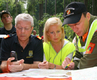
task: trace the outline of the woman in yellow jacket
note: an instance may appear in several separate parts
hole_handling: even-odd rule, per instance
[[[38,67],[42,69],[56,69],[54,68],[58,69],[62,69],[62,63],[66,57],[70,57],[68,58],[72,59],[73,53],[75,49],[75,48],[74,44],[69,41],[66,39],[64,39],[65,36],[64,31],[64,27],[62,27],[62,23],[60,19],[56,17],[51,17],[53,18],[49,18],[46,22],[44,28],[44,35],[43,33],[44,39],[43,46],[45,58],[46,58],[46,61],[44,61],[41,63],[39,63]]]

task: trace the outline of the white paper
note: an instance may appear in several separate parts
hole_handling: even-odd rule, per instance
[[[42,78],[46,78],[44,77],[51,78],[65,78],[72,77],[72,80],[97,80],[97,67],[91,67],[93,68],[89,68],[77,70],[67,70],[53,69],[33,69],[25,70],[20,72],[10,73],[6,73],[0,74],[0,77],[27,77]]]
[[[72,80],[97,80],[97,67],[93,67],[91,68],[82,69],[78,70],[74,70],[70,73],[72,73]]]
[[[30,70],[25,70],[20,72],[10,73],[8,73],[0,74],[0,77],[28,77],[41,78],[47,77],[50,78],[67,78],[72,76],[67,74],[71,72],[69,70],[65,70],[51,69],[28,69]]]

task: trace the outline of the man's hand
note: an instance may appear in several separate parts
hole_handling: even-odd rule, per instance
[[[14,57],[10,57],[10,59],[9,57],[7,61],[2,61],[1,66],[1,68],[3,72],[15,72],[22,71],[23,70],[23,66],[24,60],[22,59],[14,62],[10,62],[15,59]]]
[[[8,68],[10,72],[15,72],[22,71],[23,70],[23,66],[24,60],[22,59],[14,62],[10,62],[12,61],[12,58],[9,58],[7,61]]]

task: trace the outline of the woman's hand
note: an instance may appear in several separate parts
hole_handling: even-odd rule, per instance
[[[44,61],[40,63],[39,62],[38,67],[41,69],[49,69],[49,68],[50,65],[48,61]]]

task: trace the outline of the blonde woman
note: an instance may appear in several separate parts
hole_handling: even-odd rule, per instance
[[[46,22],[44,28],[44,35],[43,33],[44,37],[44,40],[43,47],[46,60],[46,61],[41,62],[43,63],[39,63],[38,67],[42,69],[56,69],[54,68],[58,69],[62,69],[62,63],[66,57],[69,57],[71,60],[72,58],[73,53],[72,53],[75,49],[75,48],[74,44],[69,41],[63,38],[65,37],[64,31],[64,27],[62,27],[62,23],[60,19],[56,17],[51,17],[53,18],[49,18]]]

